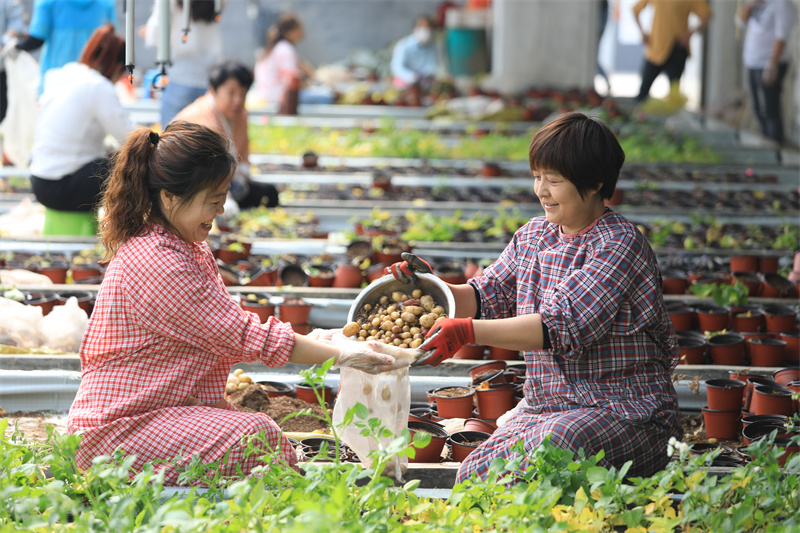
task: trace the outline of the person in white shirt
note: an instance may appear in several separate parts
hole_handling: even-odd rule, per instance
[[[222,39],[220,26],[216,19],[214,0],[191,0],[191,17],[190,30],[184,42],[183,20],[184,0],[157,0],[171,2],[170,47],[172,63],[168,70],[169,83],[165,87],[161,97],[160,125],[163,129],[183,109],[205,93],[208,86],[208,79],[213,67],[222,61]],[[157,48],[158,40],[158,2],[156,2],[152,13],[145,26],[140,31],[147,46]]]
[[[106,134],[121,142],[135,126],[119,101],[114,85],[124,73],[125,55],[125,40],[115,32],[113,25],[105,25],[94,32],[83,51],[79,62],[73,62],[47,72],[35,129],[30,166],[32,189],[38,201],[48,208],[69,211],[95,211],[100,200],[100,192],[109,170],[109,156],[104,145]]]
[[[759,122],[763,136],[779,143],[783,143],[783,126],[780,106],[782,85],[788,69],[790,54],[786,44],[797,21],[797,10],[792,0],[747,0],[738,11],[736,23],[740,26],[746,26],[746,32],[743,48],[743,61],[747,70],[753,110]]]
[[[405,37],[398,41],[394,48],[390,66],[394,85],[400,88],[404,88],[416,84],[428,84],[435,77],[438,66],[438,53],[433,39],[432,24],[429,18],[425,16],[419,16],[416,21],[412,34]]]
[[[284,13],[278,17],[276,24],[269,30],[266,48],[262,56],[256,63],[254,71],[257,92],[266,102],[284,105],[289,91],[297,91],[297,101],[302,104],[328,104],[333,102],[336,96],[330,88],[323,86],[309,86],[308,82],[314,75],[314,69],[310,64],[300,59],[295,46],[304,38],[304,30],[298,16],[292,13]]]

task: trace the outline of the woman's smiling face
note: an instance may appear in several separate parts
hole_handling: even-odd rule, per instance
[[[539,198],[547,219],[550,223],[560,225],[564,234],[575,234],[587,227],[605,212],[605,205],[599,194],[602,183],[594,190],[587,191],[586,195],[582,197],[573,183],[558,173],[546,170],[534,170],[533,174],[534,178],[534,192]]]
[[[216,189],[207,189],[197,194],[192,200],[182,205],[178,205],[177,197],[162,190],[163,211],[169,223],[178,237],[187,242],[200,242],[206,239],[216,216],[224,213],[224,204],[231,181],[227,180]]]

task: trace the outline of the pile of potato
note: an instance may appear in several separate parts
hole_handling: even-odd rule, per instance
[[[251,377],[244,373],[242,369],[236,369],[232,374],[228,376],[225,389],[228,394],[239,390],[246,390],[253,382]]]
[[[447,317],[445,309],[435,301],[431,295],[423,295],[421,290],[415,289],[410,295],[397,291],[393,292],[390,298],[385,295],[381,297],[377,305],[366,304],[356,314],[356,321],[348,324],[343,329],[343,334],[348,337],[357,337],[358,341],[376,340],[380,342],[406,348],[417,348],[423,343],[425,335],[435,323]]]

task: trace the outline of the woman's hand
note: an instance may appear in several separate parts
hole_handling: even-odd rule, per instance
[[[347,367],[371,374],[376,374],[400,369],[409,366],[419,352],[415,350],[408,350],[374,341],[361,342],[348,339],[341,334],[333,335],[331,342],[340,350],[340,354],[335,357],[334,367],[338,368]]]

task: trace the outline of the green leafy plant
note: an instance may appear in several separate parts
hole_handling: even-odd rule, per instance
[[[690,287],[690,291],[694,294],[703,297],[711,297],[717,305],[734,307],[746,305],[748,301],[748,297],[749,293],[746,285],[737,280],[733,280],[730,284],[695,284]]]

